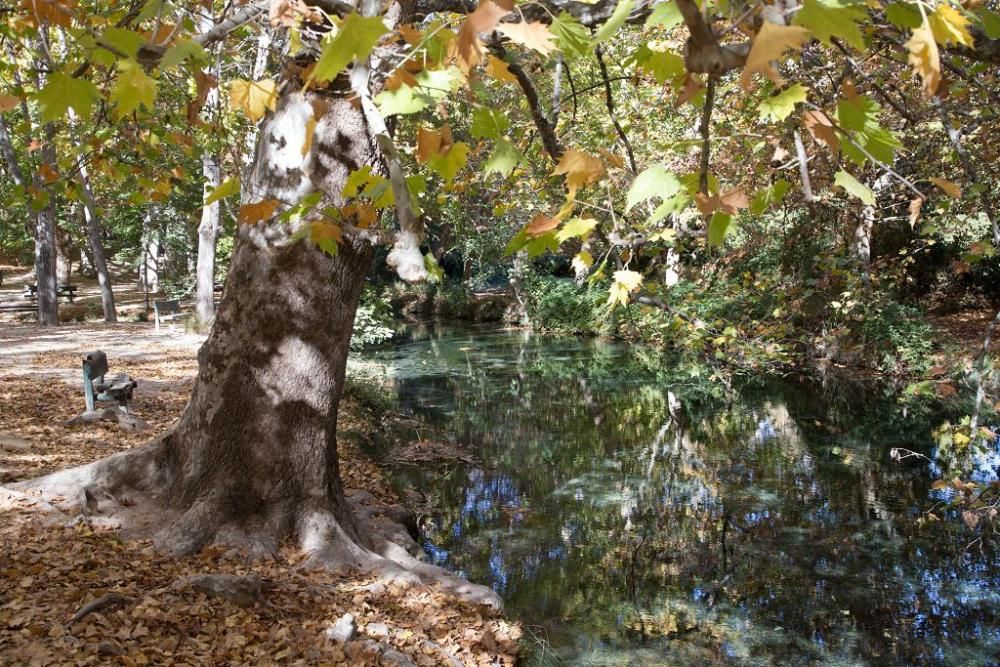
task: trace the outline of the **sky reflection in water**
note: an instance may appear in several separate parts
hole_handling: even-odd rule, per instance
[[[504,596],[510,616],[521,619],[539,641],[531,659],[537,664],[596,665],[807,664],[840,665],[871,664],[1000,665],[1000,562],[993,549],[963,549],[975,537],[956,521],[920,527],[915,522],[931,500],[927,468],[916,461],[892,462],[887,454],[894,445],[929,453],[930,430],[942,416],[903,417],[894,399],[869,386],[780,383],[744,390],[732,402],[712,398],[704,370],[673,367],[648,350],[598,341],[440,327],[412,327],[393,348],[371,355],[388,364],[403,409],[436,421],[483,462],[433,477],[412,469],[400,474],[430,495],[441,512],[427,527],[422,542],[430,560],[493,587]],[[995,474],[995,462],[986,462],[984,475]]]

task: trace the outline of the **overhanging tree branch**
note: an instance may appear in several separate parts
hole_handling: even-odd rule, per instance
[[[508,69],[518,81],[528,103],[532,117],[541,137],[546,151],[553,161],[558,161],[564,152],[556,133],[554,125],[550,123],[541,104],[538,93],[530,77],[518,63],[507,62]],[[489,42],[488,46],[495,55],[502,59],[506,58],[507,52],[499,41],[494,39]]]
[[[629,160],[630,168],[633,175],[638,174],[633,150],[627,135],[623,129],[616,116],[611,87],[605,62],[603,56],[603,52],[600,46],[595,48],[595,55],[598,62],[600,71],[604,85],[606,106],[614,126],[618,135],[625,147]]]

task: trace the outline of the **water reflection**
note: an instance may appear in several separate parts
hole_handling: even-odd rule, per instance
[[[388,364],[403,408],[437,421],[483,462],[442,477],[424,478],[415,469],[404,473],[443,509],[424,531],[424,546],[431,560],[493,587],[539,639],[535,662],[578,665],[747,664],[998,664],[1000,562],[990,546],[964,549],[974,537],[960,522],[916,525],[928,503],[930,479],[920,461],[891,462],[888,453],[894,445],[927,453],[933,415],[904,418],[892,398],[868,386],[815,386],[787,383],[745,389],[736,399],[717,397],[704,369],[673,366],[646,349],[594,341],[479,330],[428,327],[409,331],[409,341],[375,355]]]

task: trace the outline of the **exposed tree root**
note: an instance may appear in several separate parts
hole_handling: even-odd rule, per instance
[[[461,599],[495,609],[502,608],[502,601],[492,589],[466,581],[419,559],[420,549],[400,519],[404,515],[398,508],[379,506],[372,495],[361,491],[346,502],[349,514],[345,521],[326,496],[300,503],[276,502],[254,513],[238,507],[217,487],[179,513],[157,489],[169,488],[164,465],[163,447],[168,434],[142,447],[119,453],[93,463],[0,488],[10,497],[34,503],[38,509],[75,515],[79,509],[75,499],[85,492],[103,499],[97,510],[103,519],[117,521],[127,536],[140,538],[152,535],[158,548],[176,555],[188,555],[208,545],[223,545],[237,548],[252,558],[276,553],[281,544],[290,538],[308,555],[305,566],[355,570],[377,576],[386,583],[418,585],[439,585]]]

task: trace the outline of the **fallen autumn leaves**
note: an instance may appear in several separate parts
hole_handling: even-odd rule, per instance
[[[67,516],[60,526],[45,522],[30,508],[12,499],[0,506],[0,663],[33,665],[140,664],[467,665],[514,664],[520,630],[506,621],[433,588],[386,585],[354,573],[303,569],[295,549],[284,549],[273,559],[248,562],[236,551],[210,548],[193,557],[178,559],[157,553],[148,542],[123,540],[116,532],[94,528],[86,519]],[[141,379],[134,410],[151,424],[151,433],[128,433],[111,422],[68,428],[64,421],[82,411],[80,389],[54,375],[76,373],[85,344],[77,351],[35,355],[28,366],[0,379],[0,433],[11,433],[30,442],[28,451],[0,451],[0,484],[83,463],[141,443],[170,424],[182,411],[197,364],[190,350],[158,346],[130,333],[130,343],[148,352],[141,361],[113,362],[113,367]],[[190,585],[192,576],[208,573],[254,576],[262,583],[259,600],[248,606],[200,592]],[[360,487],[383,500],[392,493],[378,467],[349,444],[342,449],[345,484]],[[326,639],[326,630],[347,612],[355,616],[358,632],[356,640],[343,644]],[[348,404],[343,411],[340,427],[365,428],[359,411]],[[108,593],[110,602],[72,622],[82,607]]]

